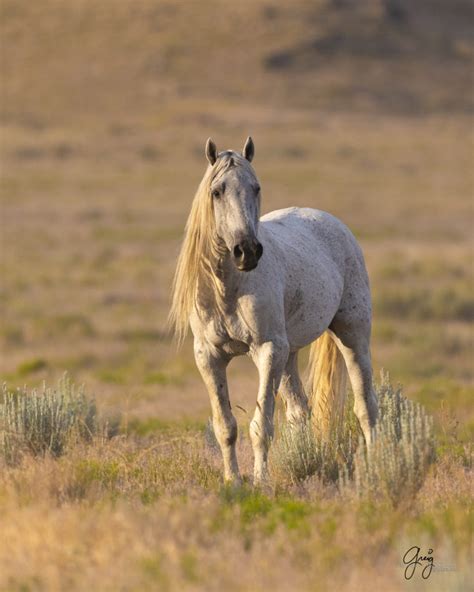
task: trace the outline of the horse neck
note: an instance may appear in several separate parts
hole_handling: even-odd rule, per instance
[[[219,279],[223,284],[226,301],[227,304],[231,304],[231,300],[236,297],[236,292],[241,280],[241,272],[238,271],[231,259],[230,253],[226,250],[225,254],[221,259],[219,263],[221,272]]]
[[[198,302],[201,310],[205,309],[205,316],[211,317],[222,314],[228,314],[235,309],[235,302],[239,284],[241,280],[240,274],[233,263],[229,252],[222,241],[217,240],[214,246],[214,255],[212,264],[214,269],[214,278],[209,280],[204,286],[198,287]],[[213,283],[216,285],[208,285]]]

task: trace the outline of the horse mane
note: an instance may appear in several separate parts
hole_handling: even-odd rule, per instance
[[[182,343],[186,336],[188,329],[190,316],[196,303],[199,289],[206,288],[214,301],[218,312],[222,310],[224,294],[224,286],[218,274],[218,264],[223,255],[223,248],[215,232],[215,222],[213,212],[213,203],[210,193],[211,186],[214,180],[233,166],[244,166],[249,164],[242,156],[232,151],[227,151],[220,154],[214,165],[208,167],[195,195],[185,229],[185,234],[178,260],[172,288],[172,302],[168,320],[170,326],[174,331],[178,344]]]

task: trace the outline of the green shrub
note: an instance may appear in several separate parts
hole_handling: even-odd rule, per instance
[[[82,388],[76,388],[66,374],[58,383],[57,388],[49,388],[45,384],[40,392],[35,389],[30,391],[25,388],[10,392],[4,384],[0,398],[0,456],[9,464],[15,464],[26,452],[35,456],[48,453],[54,456],[60,456],[72,439],[90,440],[102,427],[98,419],[94,401],[87,398]]]
[[[330,438],[324,438],[316,432],[311,421],[295,426],[286,424],[280,425],[270,453],[273,473],[278,481],[298,483],[315,474],[325,482],[338,482],[342,491],[356,491],[359,497],[387,499],[395,506],[405,499],[411,499],[420,488],[435,454],[432,418],[426,414],[422,406],[403,397],[401,388],[394,389],[390,383],[388,375],[383,373],[381,383],[376,389],[379,405],[379,417],[372,446],[368,450],[352,409],[353,401],[352,397],[347,398],[342,430],[331,434]]]
[[[403,397],[400,387],[395,390],[391,385],[387,374],[382,374],[382,383],[378,389],[379,418],[375,431],[374,443],[367,448],[361,438],[353,463],[353,478],[357,496],[364,498],[386,498],[395,506],[405,499],[411,499],[421,487],[430,464],[434,461],[435,449],[432,418],[426,414],[422,406]],[[349,471],[346,470],[342,479],[343,488],[349,485]]]

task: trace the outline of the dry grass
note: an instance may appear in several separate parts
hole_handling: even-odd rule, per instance
[[[383,502],[339,493],[336,487],[315,476],[295,486],[275,474],[266,490],[257,490],[247,485],[235,490],[222,486],[219,458],[206,442],[202,432],[178,432],[146,437],[121,436],[71,448],[63,457],[25,458],[20,467],[2,467],[0,483],[3,546],[9,554],[0,554],[0,590],[113,590],[193,589],[216,590],[226,587],[232,590],[311,590],[332,587],[347,590],[362,590],[367,577],[384,590],[402,590],[401,551],[409,540],[432,546],[440,565],[456,562],[456,573],[435,574],[429,584],[440,590],[456,581],[462,591],[469,578],[470,529],[469,512],[472,482],[469,471],[447,451],[437,463],[416,497],[398,510]],[[245,438],[239,441],[239,452],[249,473],[251,466],[245,462],[250,442]]]
[[[2,7],[1,213],[2,217],[0,359],[2,376],[12,388],[55,383],[65,370],[95,396],[99,411],[123,416],[123,436],[69,449],[57,461],[46,456],[0,471],[0,509],[3,545],[0,554],[0,590],[137,590],[174,589],[285,590],[367,589],[403,590],[400,559],[404,545],[433,545],[440,563],[456,563],[458,571],[434,574],[426,584],[428,590],[466,590],[469,573],[471,459],[467,444],[473,433],[471,252],[472,248],[472,67],[471,6],[466,0],[404,2],[408,20],[396,23],[385,20],[379,0],[355,2],[257,0],[245,3],[148,1],[94,2],[4,0]],[[374,368],[387,367],[410,399],[422,402],[434,417],[439,459],[413,502],[403,509],[390,509],[381,501],[341,500],[336,486],[314,477],[303,484],[280,481],[267,492],[221,490],[219,456],[201,441],[210,405],[194,364],[189,340],[179,354],[164,330],[172,273],[191,199],[204,172],[203,142],[211,134],[220,148],[239,147],[250,132],[256,143],[255,167],[262,186],[264,211],[295,204],[319,207],[340,216],[354,231],[365,250],[374,298]],[[255,404],[256,374],[245,359],[230,367],[232,403],[243,433],[239,445],[244,473],[249,474],[251,458],[245,427]]]
[[[334,586],[346,590],[362,590],[367,577],[389,590],[402,590],[401,550],[412,540],[434,547],[440,566],[455,563],[456,573],[436,573],[433,582],[436,590],[455,583],[462,591],[470,576],[469,557],[472,525],[469,514],[472,484],[472,460],[467,452],[462,456],[453,442],[447,442],[428,476],[425,449],[430,446],[431,434],[411,431],[423,422],[423,415],[386,382],[380,388],[382,415],[374,450],[367,458],[351,445],[357,434],[349,406],[346,410],[349,426],[342,438],[321,445],[309,426],[299,432],[296,439],[281,426],[273,450],[271,479],[262,490],[250,486],[251,460],[249,437],[241,435],[238,450],[244,472],[244,485],[236,489],[222,484],[220,454],[208,428],[156,425],[158,432],[137,434],[136,428],[107,440],[98,436],[84,440],[74,439],[59,457],[55,449],[38,457],[33,449],[14,465],[3,463],[0,474],[0,508],[5,554],[0,553],[0,589],[15,591],[35,590],[131,590],[176,589],[231,590],[313,590],[316,576],[319,590]],[[68,400],[71,410],[82,398],[79,393]],[[443,428],[454,435],[448,420]],[[402,469],[402,473],[393,472],[392,465]],[[354,479],[349,477],[353,463]]]

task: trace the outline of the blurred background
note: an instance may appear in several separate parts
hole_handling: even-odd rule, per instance
[[[289,205],[310,206],[330,211],[349,225],[364,248],[374,297],[373,357],[375,370],[389,369],[393,381],[403,383],[407,395],[424,403],[438,418],[444,413],[460,420],[463,433],[474,430],[472,374],[472,213],[473,68],[472,3],[468,0],[276,0],[210,1],[82,0],[3,0],[1,7],[2,90],[1,112],[2,272],[1,374],[11,387],[54,380],[66,371],[95,394],[100,406],[118,411],[142,432],[173,422],[204,422],[209,413],[207,396],[194,365],[190,339],[179,352],[165,330],[172,275],[192,197],[205,170],[204,143],[211,135],[220,149],[240,149],[250,133],[256,144],[255,168],[262,186],[264,212]],[[230,368],[233,403],[250,410],[255,402],[256,374],[246,359],[235,362]]]

